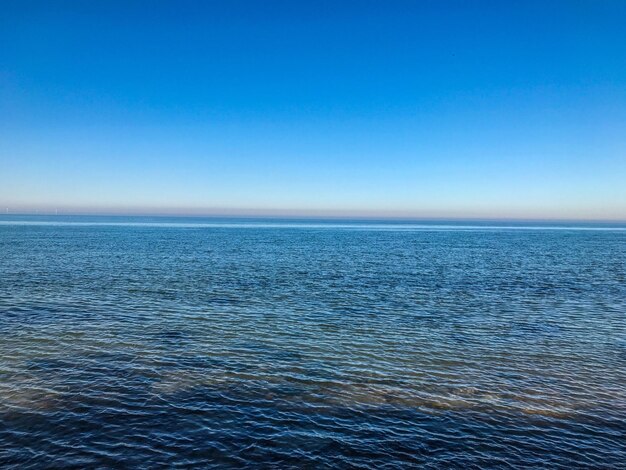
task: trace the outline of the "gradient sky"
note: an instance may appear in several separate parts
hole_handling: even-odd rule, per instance
[[[14,212],[50,211],[108,213],[383,215],[408,217],[626,219],[626,1],[612,1],[331,1],[172,1],[32,2],[23,0],[0,2],[0,208]]]

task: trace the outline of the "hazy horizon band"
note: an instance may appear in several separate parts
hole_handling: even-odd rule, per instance
[[[0,226],[31,226],[35,225],[50,226],[97,226],[183,228],[273,228],[316,229],[375,230],[410,231],[455,231],[459,230],[476,231],[511,230],[571,230],[626,231],[626,223],[612,222],[559,221],[466,220],[442,220],[393,219],[307,218],[252,217],[192,217],[152,216],[56,215],[34,215],[22,214],[4,215],[0,214]]]

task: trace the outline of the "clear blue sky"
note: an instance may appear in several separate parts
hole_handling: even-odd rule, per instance
[[[431,217],[626,219],[626,1],[617,1],[337,1],[170,1],[32,2],[2,1],[0,12],[0,207],[15,212],[43,211],[133,213],[326,214]]]

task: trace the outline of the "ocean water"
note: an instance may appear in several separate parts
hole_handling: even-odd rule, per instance
[[[425,224],[394,223],[2,216],[0,226],[0,468],[90,468],[227,467],[246,468],[626,468],[626,227],[613,225]]]

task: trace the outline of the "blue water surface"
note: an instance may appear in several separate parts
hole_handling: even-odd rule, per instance
[[[156,468],[160,467],[317,468],[626,468],[626,226],[617,224],[346,221],[25,216],[0,217],[0,466],[10,468]]]

